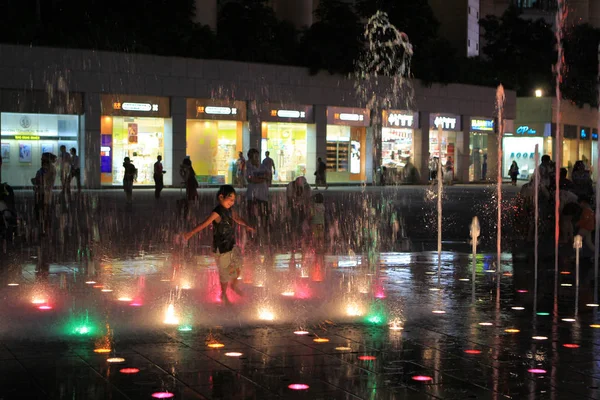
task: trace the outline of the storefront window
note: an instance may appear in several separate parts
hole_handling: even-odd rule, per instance
[[[479,181],[487,179],[488,137],[489,134],[494,132],[495,127],[495,123],[494,119],[477,117],[477,118],[470,118],[470,128],[471,128],[469,145],[470,153],[469,181]]]
[[[445,166],[449,159],[454,165],[456,161],[455,153],[456,147],[456,132],[446,131],[442,131],[441,138],[441,146],[440,143],[439,133],[436,129],[435,131],[430,131],[430,143],[429,148],[430,154],[430,158],[439,157],[441,160],[442,166]]]
[[[29,186],[37,171],[41,166],[41,155],[46,152],[58,155],[60,146],[65,145],[67,149],[74,148],[79,152],[78,144],[79,116],[73,115],[2,113],[1,113],[0,121],[1,133],[1,144],[0,148],[2,160],[2,180],[16,186]]]
[[[364,109],[359,109],[339,107],[328,107],[327,112],[327,122],[328,120],[326,140],[327,142],[326,152],[326,162],[328,173],[327,178],[328,182],[341,182],[362,181],[366,180],[366,128],[370,123],[370,117],[368,111]]]
[[[232,184],[235,165],[239,151],[242,151],[242,122],[236,121],[211,121],[187,120],[187,154],[191,160],[199,182],[210,184]]]
[[[117,185],[121,185],[124,172],[123,159],[129,157],[138,170],[137,184],[146,185],[154,184],[153,178],[154,164],[159,154],[166,160],[171,157],[165,157],[165,119],[148,117],[115,117],[105,116],[102,121],[103,143],[102,156],[111,158],[110,182],[103,182]],[[165,175],[165,184],[170,184],[169,175]],[[105,146],[108,142],[112,142],[110,146]],[[169,137],[171,132],[169,128]]]
[[[538,145],[539,159],[544,153],[544,137],[530,137],[510,136],[503,138],[503,177],[510,178],[508,172],[514,160],[519,168],[519,174],[518,179],[523,180],[529,180],[533,173],[536,167],[535,162],[535,146]]]
[[[404,167],[412,156],[413,142],[413,129],[408,129],[382,128],[382,157],[383,165],[389,168],[396,168],[400,169]]]
[[[274,161],[276,173],[273,177],[273,182],[285,183],[293,181],[299,176],[305,176],[307,172],[308,134],[308,125],[297,123],[270,122],[268,123],[263,123],[263,136],[261,160],[265,157],[265,152],[269,150],[270,156]]]

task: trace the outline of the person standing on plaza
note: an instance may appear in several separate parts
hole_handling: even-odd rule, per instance
[[[70,186],[71,178],[70,180],[71,168],[71,158],[70,153],[67,152],[65,145],[61,145],[60,148],[59,160],[60,164],[61,194],[66,195],[70,200]]]
[[[239,155],[239,156],[236,162],[236,183],[239,189],[245,187],[245,178],[246,160],[243,154],[240,150]]]
[[[517,180],[517,178],[519,174],[519,168],[517,163],[515,162],[517,161],[512,161],[511,167],[509,169],[509,175],[511,178],[511,182],[513,186],[516,186]]]
[[[291,213],[292,218],[291,229],[294,236],[298,231],[302,231],[304,227],[304,223],[308,221],[311,199],[311,189],[304,176],[300,176],[286,186],[286,190],[287,206]]]
[[[192,166],[192,163],[189,157],[186,157],[182,162],[180,169],[180,176],[182,177],[184,185],[186,189],[186,199],[188,202],[192,201],[196,201],[198,198],[197,188],[199,187],[195,172]]]
[[[454,172],[454,168],[453,161],[451,157],[448,157],[444,168],[445,170],[445,176],[447,184],[451,186],[453,184]]]
[[[167,173],[163,169],[162,160],[162,156],[158,154],[157,160],[154,164],[154,172],[153,176],[155,183],[155,199],[159,200],[161,192],[164,187],[163,174]]]
[[[247,152],[248,161],[246,165],[245,177],[247,182],[247,188],[246,195],[248,218],[251,225],[255,226],[259,229],[268,229],[269,217],[268,201],[269,199],[269,191],[267,183],[267,178],[268,172],[262,163],[260,163],[260,154],[257,149],[252,148]]]
[[[237,286],[242,264],[242,257],[240,249],[236,246],[234,222],[244,227],[252,232],[256,231],[231,208],[235,205],[236,195],[235,189],[230,185],[224,185],[219,188],[217,195],[218,205],[204,221],[190,232],[185,234],[183,239],[189,240],[192,236],[206,228],[212,224],[213,232],[213,242],[212,249],[215,255],[216,263],[218,268],[221,290],[221,301],[225,304],[230,303],[227,294],[228,285],[236,294],[242,295]]]
[[[77,151],[74,147],[70,149],[71,159],[71,173],[70,177],[69,186],[72,179],[75,178],[77,187],[78,194],[82,193],[81,192],[81,176],[80,161]]]
[[[323,159],[319,157],[317,161],[317,169],[314,175],[315,175],[315,189],[318,190],[318,186],[321,185],[321,186],[325,186],[325,189],[328,189],[328,186],[326,178],[326,163],[321,160]]]
[[[137,170],[135,166],[131,162],[130,157],[125,157],[123,165],[124,170],[123,185],[126,196],[126,203],[129,208],[132,204],[132,194],[133,184],[137,177]]]
[[[262,163],[265,168],[267,171],[267,185],[270,187],[272,183],[273,175],[274,175],[276,174],[276,170],[274,161],[270,156],[270,152],[268,151],[266,152],[265,153],[265,158]]]

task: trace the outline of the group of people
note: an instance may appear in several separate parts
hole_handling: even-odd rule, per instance
[[[60,152],[58,156],[52,153],[43,153],[41,157],[41,167],[36,173],[35,177],[31,179],[35,195],[35,211],[39,221],[43,222],[47,220],[47,214],[52,203],[53,199],[53,189],[55,184],[57,173],[60,177],[61,185],[61,193],[67,200],[71,201],[71,188],[72,180],[75,179],[77,188],[79,194],[81,189],[80,161],[75,148],[71,148],[67,153],[66,146],[60,145]]]
[[[447,185],[451,185],[454,179],[454,165],[452,157],[448,156],[446,161],[443,165],[440,161],[439,157],[435,156],[430,159],[429,165],[430,175],[430,180],[432,184],[437,183],[438,179],[438,172],[441,167],[441,177]]]
[[[551,227],[555,217],[556,193],[558,189],[559,201],[559,228],[559,242],[572,245],[575,234],[581,235],[585,246],[593,251],[595,247],[591,235],[595,228],[595,216],[592,206],[594,202],[594,190],[590,173],[582,160],[576,162],[571,173],[571,179],[568,179],[568,172],[567,168],[561,168],[557,188],[556,181],[556,166],[548,154],[541,157],[541,163],[536,169],[531,180],[522,187],[520,194],[515,223],[527,236],[529,240],[533,240],[536,182],[538,186],[538,200],[539,222],[541,232],[552,231]],[[514,177],[518,168],[514,162],[509,171],[513,182],[517,181]]]

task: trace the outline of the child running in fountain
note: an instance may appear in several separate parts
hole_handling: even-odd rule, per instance
[[[217,199],[219,204],[203,222],[190,232],[184,235],[185,241],[189,240],[192,236],[206,228],[211,224],[213,225],[213,250],[218,268],[221,287],[221,301],[226,304],[230,302],[226,294],[228,285],[233,291],[239,295],[243,295],[237,287],[237,281],[240,274],[240,268],[242,261],[240,249],[236,246],[234,226],[233,222],[246,227],[250,231],[254,232],[256,230],[251,227],[236,213],[231,210],[235,203],[236,197],[236,192],[232,185],[224,185],[219,188],[217,195]]]

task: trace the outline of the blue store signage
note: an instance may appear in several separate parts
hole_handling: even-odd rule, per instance
[[[476,131],[480,131],[493,132],[494,130],[494,120],[492,119],[473,118],[472,120],[471,118],[471,130]]]
[[[582,128],[580,129],[580,133],[579,135],[581,140],[590,140],[591,138],[590,132],[590,128]]]
[[[519,126],[516,130],[516,134],[519,135],[536,135],[538,131],[526,125],[521,125],[523,126]]]

